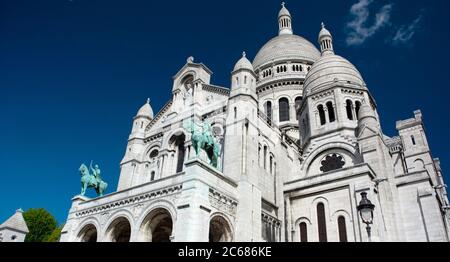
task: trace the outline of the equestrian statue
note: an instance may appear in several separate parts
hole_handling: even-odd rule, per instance
[[[79,170],[81,175],[81,195],[84,196],[87,188],[94,188],[96,191],[98,196],[103,196],[103,194],[106,190],[108,185],[107,183],[103,181],[100,175],[101,171],[98,165],[95,165],[93,169],[92,164],[92,160],[90,164],[90,169],[92,173],[93,174],[90,173],[88,168],[84,163],[80,166]]]
[[[203,123],[200,125],[196,123],[191,119],[184,124],[184,128],[191,133],[191,138],[193,147],[197,157],[203,149],[208,158],[209,162],[214,168],[218,168],[218,160],[220,153],[220,145],[214,137],[211,124],[208,122]]]

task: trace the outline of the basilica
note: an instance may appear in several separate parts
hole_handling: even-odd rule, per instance
[[[261,48],[252,63],[244,52],[232,69],[230,87],[223,87],[211,83],[212,70],[190,57],[186,63],[173,77],[172,97],[155,115],[149,101],[142,106],[132,120],[132,127],[122,161],[117,189],[112,193],[92,199],[79,195],[74,197],[61,238],[62,242],[308,242],[449,242],[449,204],[439,160],[432,156],[427,140],[421,111],[414,111],[410,119],[396,121],[397,135],[392,137],[383,133],[375,100],[358,69],[333,48],[333,36],[323,23],[318,34],[317,45],[294,33],[291,14],[283,4],[278,14],[279,33]],[[211,150],[199,147],[195,132],[187,127],[187,122],[197,126],[200,133],[209,134],[218,146],[216,159],[210,160]]]

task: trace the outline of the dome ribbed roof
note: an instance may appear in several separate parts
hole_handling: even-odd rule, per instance
[[[153,119],[154,115],[154,113],[150,105],[150,101],[148,100],[147,99],[147,103],[142,106],[139,110],[136,116],[140,116],[149,117]]]
[[[348,84],[350,83],[365,89],[365,84],[360,72],[356,69],[354,65],[344,58],[340,56],[332,54],[329,54],[322,57],[312,66],[305,79],[304,91],[304,95],[306,96],[317,91],[324,89],[334,82],[339,82]]]
[[[253,67],[251,63],[246,57],[246,55],[244,51],[242,57],[237,63],[236,63],[233,71],[236,71],[241,69],[245,69],[253,71]]]
[[[316,47],[311,43],[307,40],[302,37],[295,35],[285,34],[287,35],[280,35],[273,38],[268,42],[260,49],[253,62],[253,68],[256,69],[269,63],[276,62],[284,60],[305,60],[311,62],[317,61],[320,57],[320,53]]]
[[[291,16],[289,11],[288,10],[284,5],[283,3],[281,10],[279,12],[278,17],[285,16]]]

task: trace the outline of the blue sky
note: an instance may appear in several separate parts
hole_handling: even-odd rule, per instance
[[[65,221],[72,197],[79,193],[79,165],[92,159],[101,166],[104,179],[110,184],[109,192],[116,189],[119,173],[119,163],[124,154],[132,118],[149,96],[155,111],[159,110],[171,96],[172,77],[191,55],[214,71],[212,83],[228,87],[231,70],[243,51],[252,59],[263,44],[277,34],[277,17],[281,1],[201,1],[87,0],[0,0],[0,145],[1,187],[0,222],[6,219],[18,208],[44,207],[54,214],[60,223]],[[308,39],[317,46],[317,37],[322,20],[333,34],[336,53],[349,59],[361,72],[378,105],[384,132],[391,136],[396,135],[395,121],[412,117],[413,111],[420,108],[424,115],[426,130],[434,157],[440,157],[445,174],[449,167],[450,156],[446,122],[449,122],[448,98],[449,94],[448,71],[450,31],[449,26],[450,3],[444,0],[422,1],[371,0],[327,1],[290,0],[285,2],[292,15],[294,32]]]

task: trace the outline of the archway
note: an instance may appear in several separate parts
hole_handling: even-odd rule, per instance
[[[119,217],[112,222],[107,231],[107,235],[110,241],[113,242],[128,242],[130,241],[131,231],[131,226],[128,220],[124,217]]]
[[[78,241],[81,242],[97,242],[97,228],[92,224],[87,224],[89,225],[84,226],[82,230],[79,233],[77,237]]]
[[[146,242],[170,242],[171,240],[170,238],[172,234],[173,224],[172,218],[170,214],[166,209],[162,208],[157,208],[148,214],[141,225],[139,241]]]
[[[209,233],[209,242],[231,242],[232,240],[232,235],[231,228],[229,224],[223,217],[219,216],[215,216],[210,220]]]

